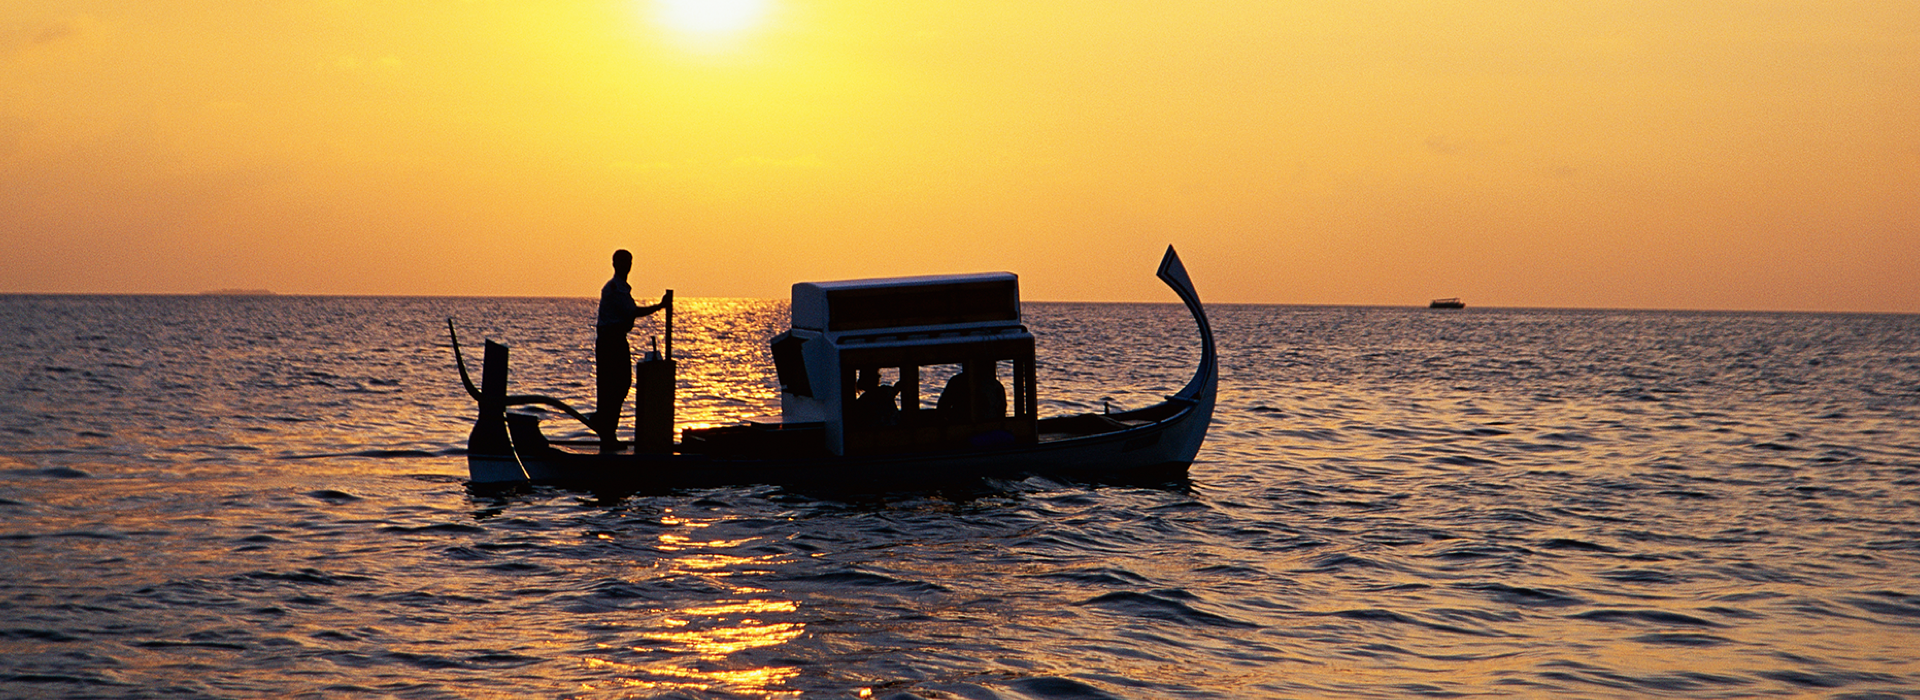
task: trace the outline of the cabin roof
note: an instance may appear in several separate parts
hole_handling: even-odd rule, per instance
[[[1018,276],[1010,272],[984,272],[972,273],[874,278],[794,283],[793,287],[796,294],[803,288],[815,288],[823,290],[862,289],[877,288],[912,287],[959,283],[989,281],[1016,281]]]
[[[1017,275],[1007,272],[992,272],[796,283],[792,289],[792,327],[829,331],[848,331],[884,328],[957,326],[1020,321]]]

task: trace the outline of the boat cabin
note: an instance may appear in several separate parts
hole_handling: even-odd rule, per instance
[[[1022,324],[1017,277],[1010,273],[972,274],[798,283],[792,287],[792,328],[770,341],[781,391],[782,416],[778,423],[762,422],[750,432],[790,434],[780,442],[802,450],[818,436],[818,448],[833,456],[878,455],[1036,443],[1035,340]],[[734,452],[726,445],[751,437],[691,430],[687,447],[718,453]]]

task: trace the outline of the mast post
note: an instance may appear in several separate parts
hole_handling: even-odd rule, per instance
[[[487,340],[485,344],[480,390],[478,396],[478,415],[470,435],[468,449],[470,453],[487,454],[512,454],[513,450],[505,419],[509,351],[506,345]]]

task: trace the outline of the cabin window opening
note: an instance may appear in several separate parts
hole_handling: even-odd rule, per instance
[[[886,367],[860,367],[852,369],[850,400],[848,404],[847,417],[850,424],[861,427],[874,428],[894,427],[900,424],[902,403],[903,372],[900,368]]]
[[[1037,413],[1033,361],[1025,356],[976,358],[946,363],[885,365],[853,363],[842,366],[839,380],[846,426],[860,430],[889,427],[989,424],[1012,419],[1032,419]]]
[[[953,376],[959,373],[961,368],[960,364],[935,364],[918,366],[919,376],[922,385],[929,388],[927,399],[930,404],[936,401],[941,390]],[[932,409],[932,404],[923,408]]]
[[[938,382],[928,382],[929,386],[941,386],[936,403],[936,412],[943,423],[976,423],[1000,420],[1007,416],[1010,398],[1009,386],[1012,375],[1009,364],[991,360],[973,360],[961,364],[940,366],[944,379]]]

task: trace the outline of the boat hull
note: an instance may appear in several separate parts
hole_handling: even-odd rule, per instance
[[[986,449],[864,457],[824,457],[775,460],[724,458],[700,454],[606,454],[574,452],[546,445],[507,453],[469,453],[470,480],[476,485],[535,483],[575,486],[690,487],[753,484],[887,488],[999,478],[1010,479],[1038,476],[1101,482],[1160,482],[1183,479],[1203,440],[1213,407],[1211,400],[1173,405],[1173,415],[1146,425],[1093,435],[1052,439],[1035,444]]]

